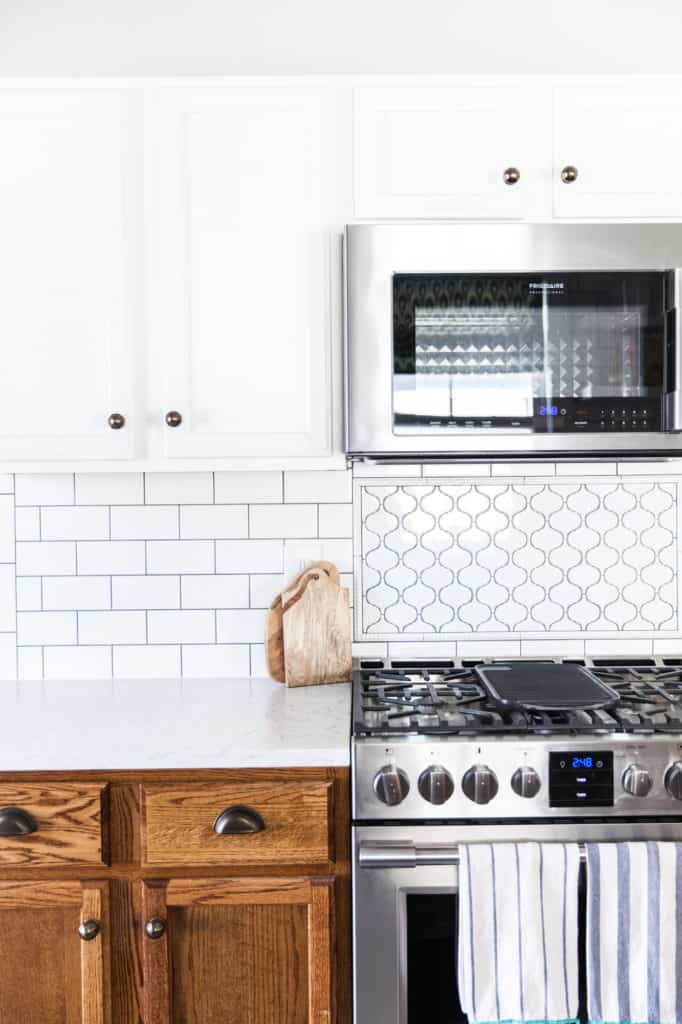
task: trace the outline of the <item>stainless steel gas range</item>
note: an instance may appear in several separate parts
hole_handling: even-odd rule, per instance
[[[356,661],[353,677],[352,782],[355,1024],[450,1024],[462,1018],[456,983],[457,913],[457,869],[460,845],[467,842],[554,841],[682,840],[682,659],[643,658],[622,660],[473,662],[469,661]],[[530,702],[501,697],[489,683],[496,671],[502,681],[529,682]],[[570,700],[581,684],[580,672],[604,692],[603,700]],[[569,695],[563,708],[559,686]]]

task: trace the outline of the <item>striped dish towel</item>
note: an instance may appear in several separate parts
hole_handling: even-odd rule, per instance
[[[591,844],[587,846],[587,955],[588,1017],[595,1022],[632,1022],[656,1024],[682,1024],[682,843],[641,843]]]
[[[459,924],[458,983],[461,1005],[471,1022],[504,1021],[574,1021],[578,1012],[578,882],[580,859],[578,846],[565,844],[506,843],[502,844],[461,844],[459,875]]]

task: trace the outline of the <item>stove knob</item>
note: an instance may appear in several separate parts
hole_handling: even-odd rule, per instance
[[[494,798],[498,791],[498,780],[493,771],[486,765],[475,765],[464,774],[462,781],[462,788],[464,793],[469,799],[478,804],[487,804]]]
[[[665,775],[665,786],[668,793],[677,800],[682,801],[682,761],[677,761],[668,769]]]
[[[535,769],[529,766],[522,766],[515,771],[511,779],[511,786],[514,793],[521,797],[528,798],[536,797],[541,787],[541,781],[540,777]]]
[[[399,805],[406,797],[410,789],[408,777],[401,769],[393,765],[384,765],[377,773],[374,779],[374,790],[376,795],[381,802],[389,806]]]
[[[630,795],[637,797],[646,797],[652,788],[652,779],[647,769],[638,764],[631,764],[626,769],[623,775],[622,780],[623,789]]]
[[[424,770],[418,779],[418,790],[422,797],[429,802],[436,805],[444,804],[454,793],[454,782],[449,772],[442,765],[431,765]]]

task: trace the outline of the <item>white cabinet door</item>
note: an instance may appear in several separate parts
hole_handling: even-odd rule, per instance
[[[150,96],[147,106],[149,246],[149,326],[152,340],[150,412],[160,432],[162,451],[172,457],[327,456],[333,445],[333,384],[341,337],[341,237],[350,212],[350,92],[332,87],[283,83],[159,89]],[[181,424],[171,428],[163,423],[166,411],[180,412]]]
[[[130,456],[135,423],[132,405],[132,343],[136,327],[136,252],[139,245],[132,96],[116,89],[0,88],[0,459],[110,459]],[[107,419],[116,412],[126,419],[123,429],[111,429]]]
[[[635,80],[631,82],[577,84],[557,87],[554,92],[553,215],[560,218],[675,219],[682,217],[682,80],[674,79],[654,83]],[[578,173],[576,179],[566,184],[561,178],[563,168],[575,168]]]
[[[393,218],[420,218],[519,219],[536,213],[540,199],[542,168],[536,153],[543,148],[550,102],[549,90],[531,92],[525,85],[414,85],[358,87],[355,92],[354,125],[355,175],[355,216],[364,219]],[[515,183],[505,183],[505,173],[517,170],[520,176]]]

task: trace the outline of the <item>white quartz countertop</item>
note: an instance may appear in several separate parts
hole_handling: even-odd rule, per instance
[[[156,769],[324,766],[348,766],[350,757],[350,683],[289,689],[268,679],[186,679],[53,681],[8,683],[2,685],[2,727],[0,731],[0,771]]]

